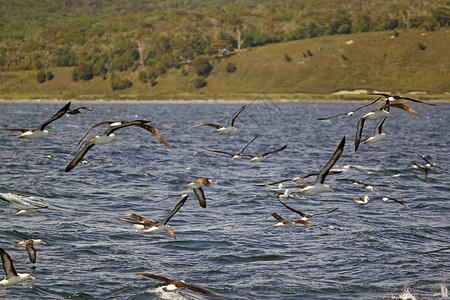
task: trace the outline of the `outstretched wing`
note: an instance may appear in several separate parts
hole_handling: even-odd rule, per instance
[[[71,170],[76,167],[77,164],[82,160],[85,155],[95,144],[91,143],[87,143],[76,155],[72,161],[68,164],[65,170],[65,172],[69,172]]]
[[[259,136],[259,133],[257,134],[256,135],[250,142],[246,144],[244,148],[240,151],[240,154],[242,154],[249,145]]]
[[[310,215],[303,213],[289,206],[283,202],[279,199],[278,200],[279,202],[288,209],[292,211],[297,214],[301,215],[303,217],[309,217]]]
[[[170,213],[162,222],[162,224],[166,225],[168,222],[178,211],[184,204],[189,196],[190,195],[185,195],[178,203],[175,207]]]
[[[37,127],[37,130],[44,130],[45,127],[52,122],[60,118],[66,113],[70,106],[71,102],[68,102],[65,106],[58,111],[54,116],[42,123]]]
[[[206,124],[201,124],[193,126],[188,129],[191,129],[197,127],[204,126],[208,126],[213,127],[217,129],[221,128],[222,126],[217,124],[211,123],[204,123]]]
[[[206,208],[206,199],[203,191],[201,187],[197,188],[193,188],[193,191],[197,197],[200,205],[202,208]]]
[[[227,125],[231,126],[235,126],[234,125],[235,120],[241,112],[245,109],[246,105],[243,106],[231,116],[227,123]]]
[[[207,149],[207,151],[218,153],[225,154],[230,156],[241,155],[238,153],[233,153],[224,151],[216,150],[211,150]]]
[[[337,148],[330,159],[324,167],[319,173],[316,180],[316,183],[320,183],[319,182],[323,184],[326,177],[329,171],[334,165],[337,161],[342,153],[345,145],[345,136],[344,136],[341,141]]]
[[[134,274],[136,274],[144,276],[148,278],[154,279],[160,281],[165,282],[169,284],[173,282],[173,280],[171,280],[165,277],[152,274],[146,273],[142,273],[138,272]]]
[[[3,268],[5,272],[6,276],[6,279],[10,278],[14,276],[17,276],[17,273],[13,264],[12,260],[8,254],[1,248],[0,249],[0,255],[2,259],[3,264]]]
[[[161,142],[168,148],[171,149],[171,147],[160,133],[152,126],[145,124],[136,124],[136,126],[140,127],[150,132],[151,133]]]
[[[284,145],[284,146],[278,149],[266,152],[267,153],[260,154],[263,156],[265,156],[269,154],[279,152],[283,150],[288,146],[286,145]]]
[[[355,138],[355,152],[357,151],[361,141],[361,137],[364,125],[365,120],[364,118],[360,118],[357,124],[357,128]]]
[[[76,147],[78,147],[78,146],[89,133],[91,130],[99,126],[106,124],[111,124],[121,122],[126,122],[124,121],[104,121],[99,123],[98,123],[94,125],[88,130],[86,131],[77,144]]]
[[[402,103],[394,103],[390,104],[386,104],[380,108],[394,107],[399,108],[408,112],[414,115],[418,116],[419,114],[414,110],[406,105]]]

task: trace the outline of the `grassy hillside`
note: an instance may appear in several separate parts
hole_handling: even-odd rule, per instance
[[[73,67],[62,67],[49,69],[55,76],[53,80],[38,84],[36,77],[37,71],[8,71],[0,73],[0,98],[13,99],[21,98],[76,99],[232,99],[248,98],[253,99],[264,93],[274,98],[300,99],[305,98],[357,98],[362,96],[348,95],[338,95],[324,96],[343,90],[365,89],[400,93],[427,92],[420,96],[425,99],[448,98],[446,92],[450,91],[450,57],[449,29],[447,28],[434,31],[425,31],[414,29],[399,31],[397,37],[390,31],[329,36],[275,44],[252,48],[237,54],[224,58],[208,56],[214,68],[206,79],[207,85],[201,88],[194,88],[194,81],[197,76],[191,66],[187,65],[170,69],[165,73],[157,77],[155,84],[141,82],[138,78],[138,73],[125,72],[121,75],[130,79],[133,85],[126,89],[112,91],[110,78],[95,77],[89,81],[72,81]],[[227,72],[227,66],[231,62],[237,69],[233,72]]]

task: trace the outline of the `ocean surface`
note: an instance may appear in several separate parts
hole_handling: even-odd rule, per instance
[[[374,144],[362,144],[356,153],[353,144],[357,120],[366,112],[379,107],[380,103],[360,110],[352,117],[343,116],[326,121],[315,120],[357,108],[359,103],[333,104],[292,104],[250,101],[235,123],[241,134],[223,135],[216,133],[212,127],[189,128],[194,125],[209,122],[223,124],[243,103],[197,103],[148,104],[72,103],[72,107],[88,105],[94,110],[76,115],[66,115],[47,126],[53,137],[36,140],[17,139],[18,132],[0,131],[0,197],[11,202],[0,201],[0,246],[11,256],[18,272],[29,272],[38,279],[0,290],[0,299],[204,299],[215,298],[184,289],[174,293],[161,290],[164,283],[141,276],[134,272],[146,272],[178,280],[221,294],[225,299],[405,299],[410,295],[419,299],[435,299],[450,283],[450,252],[422,253],[450,246],[450,166],[449,103],[436,106],[407,103],[421,115],[415,116],[399,109],[390,109],[395,118],[388,118],[382,128],[391,138]],[[333,169],[343,173],[327,176],[326,181],[336,192],[310,196],[299,195],[284,200],[289,206],[306,213],[314,214],[338,208],[335,212],[311,219],[314,229],[305,227],[273,228],[277,221],[268,215],[275,213],[292,220],[300,217],[281,205],[273,191],[258,185],[318,172],[327,163],[344,135],[347,139],[344,151]],[[121,141],[93,147],[78,166],[68,173],[64,172],[68,160],[73,158],[78,140],[93,125],[102,121],[148,119],[173,148],[168,149],[151,134],[137,127],[116,132]],[[130,212],[161,222],[182,198],[168,196],[190,192],[182,187],[200,177],[207,177],[219,183],[203,188],[208,199],[206,209],[201,208],[195,196],[191,196],[169,223],[176,234],[176,240],[165,233],[143,234],[119,219]],[[0,103],[0,127],[17,128],[34,128],[61,108],[65,103]],[[245,158],[234,160],[227,155],[206,151],[210,149],[237,152],[259,132],[259,136],[244,152],[256,154],[288,145],[284,151],[268,155],[265,161],[254,163]],[[13,244],[29,238],[40,238],[48,244],[36,246],[37,260],[33,267],[24,248],[14,248]],[[430,168],[428,181],[423,172],[408,165],[412,162],[424,163],[417,153],[424,155],[443,169]],[[371,198],[388,195],[406,204],[407,208],[393,201],[374,200],[366,204],[357,204],[353,198],[366,196]],[[346,178],[384,186],[375,192],[339,179]],[[21,207],[49,207],[24,215],[14,215]],[[373,134],[376,121],[366,121],[363,138]],[[103,133],[107,126],[98,126],[91,134]],[[315,175],[307,181],[314,183]]]

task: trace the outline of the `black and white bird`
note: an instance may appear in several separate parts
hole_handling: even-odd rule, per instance
[[[47,245],[47,243],[40,239],[30,239],[28,240],[22,241],[18,243],[15,244],[14,247],[25,247],[29,255],[29,257],[30,261],[34,264],[36,261],[36,251],[34,248],[35,245],[40,245],[38,244]]]
[[[45,129],[49,124],[55,121],[63,116],[68,110],[70,106],[71,102],[69,102],[49,119],[42,123],[35,129],[10,128],[0,128],[0,130],[15,131],[19,131],[23,133],[17,137],[19,138],[30,139],[38,139],[48,137],[52,137],[48,130]]]
[[[307,195],[314,195],[319,193],[330,192],[334,191],[326,184],[324,184],[325,179],[328,174],[330,170],[338,160],[342,153],[344,149],[345,143],[345,135],[341,141],[337,148],[328,162],[318,174],[315,182],[313,185],[309,185],[301,189],[300,192]]]
[[[245,109],[246,105],[244,105],[230,117],[226,125],[224,126],[212,123],[207,123],[196,125],[189,128],[191,129],[197,127],[204,126],[208,126],[216,128],[216,132],[221,133],[228,133],[226,134],[233,133],[240,133],[238,129],[234,126],[235,120],[244,109]]]
[[[166,231],[172,238],[176,239],[173,229],[167,224],[172,217],[177,213],[187,200],[189,195],[184,194],[173,210],[169,214],[162,222],[158,222],[151,219],[147,219],[136,214],[128,214],[125,216],[129,218],[121,218],[121,220],[133,224],[133,228],[146,234],[158,233],[164,231]]]
[[[221,297],[221,295],[211,291],[202,288],[187,284],[183,281],[179,280],[172,280],[162,276],[154,275],[155,274],[137,272],[135,274],[143,276],[148,278],[157,280],[168,284],[169,285],[165,287],[162,289],[166,292],[174,292],[178,290],[180,288],[185,288],[190,290],[194,292],[200,293],[211,296]]]
[[[363,106],[357,108],[352,111],[345,113],[341,113],[336,115],[330,116],[332,117],[317,118],[317,120],[326,120],[341,116],[347,116],[352,117],[356,111],[360,110],[361,109],[371,105],[377,102],[381,97],[379,97],[379,98],[371,102],[370,103]]]
[[[392,95],[385,93],[370,93],[370,95],[376,95],[383,96],[386,98],[382,100],[386,102],[388,101],[391,103],[401,103],[403,99],[404,100],[408,100],[413,102],[425,104],[433,106],[437,106],[435,104],[429,103],[419,100],[407,97],[405,97],[397,95]]]
[[[82,106],[74,109],[69,108],[67,111],[67,114],[76,115],[74,114],[79,114],[81,113],[80,109],[82,109],[88,111],[92,111],[92,108],[86,106]]]
[[[259,162],[265,160],[267,155],[279,152],[284,150],[285,148],[286,150],[287,145],[285,145],[280,148],[262,153],[254,155],[248,154],[242,154],[242,156],[251,157],[250,162]]]
[[[37,279],[30,274],[28,273],[17,273],[14,266],[13,262],[9,255],[1,248],[0,249],[0,254],[2,261],[4,270],[6,275],[5,279],[1,280],[0,283],[0,288],[11,286],[22,282],[26,280],[26,279],[30,279],[34,280]]]
[[[202,208],[206,208],[206,198],[202,189],[202,187],[209,186],[211,186],[211,184],[216,184],[218,183],[214,181],[207,178],[199,178],[185,186],[182,188],[192,188],[194,193],[198,199],[199,203]]]
[[[273,225],[272,226],[272,227],[277,228],[285,228],[294,226],[298,226],[298,224],[301,224],[309,228],[310,228],[314,229],[313,225],[309,222],[301,219],[295,220],[291,220],[285,219],[278,214],[277,213],[273,213],[268,216],[271,216],[277,220],[279,222]]]
[[[147,124],[151,121],[141,120],[136,120],[134,121],[114,121],[116,122],[107,121],[96,124],[87,131],[82,138],[79,143],[83,140],[86,135],[94,128],[101,125],[105,124],[109,124],[108,128],[104,134],[94,136],[85,142],[83,148],[77,153],[72,161],[66,166],[65,172],[68,172],[74,168],[83,158],[90,149],[96,145],[100,145],[107,144],[111,142],[116,139],[115,131],[132,126],[136,126],[144,129],[150,132],[162,142],[167,148],[171,149],[171,147],[166,141],[162,135],[153,127]]]
[[[228,155],[232,157],[232,159],[239,159],[243,157],[244,156],[243,154],[245,150],[259,135],[258,133],[251,141],[244,146],[242,150],[237,153],[230,152],[218,150],[208,150],[207,148],[207,151],[224,154]]]

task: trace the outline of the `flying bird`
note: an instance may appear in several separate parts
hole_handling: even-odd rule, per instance
[[[255,155],[246,154],[242,154],[242,156],[250,157],[251,158],[250,162],[259,162],[265,160],[267,155],[274,153],[276,153],[284,150],[285,148],[286,150],[287,145],[284,145],[283,147],[273,150],[259,154]]]
[[[208,150],[207,148],[207,151],[224,154],[228,155],[232,157],[232,159],[239,159],[244,156],[243,153],[248,146],[260,135],[258,133],[250,142],[246,144],[242,150],[237,153],[228,152],[219,150]]]
[[[81,113],[80,109],[82,109],[88,111],[92,111],[92,108],[85,106],[81,106],[83,107],[79,107],[74,109],[69,108],[67,111],[67,113],[72,115],[79,114]]]
[[[330,170],[338,160],[342,153],[345,145],[345,135],[341,141],[334,153],[330,159],[317,176],[315,183],[312,185],[307,186],[301,189],[300,192],[307,195],[314,195],[319,193],[330,192],[334,192],[328,185],[324,184],[325,179],[328,174]]]
[[[309,228],[310,228],[314,229],[313,225],[310,222],[302,220],[303,219],[295,220],[289,220],[285,219],[278,214],[277,213],[273,213],[269,215],[276,219],[276,220],[280,222],[273,225],[272,226],[272,227],[277,228],[285,228],[295,226],[299,226],[296,224],[301,224]]]
[[[16,284],[20,283],[26,280],[26,279],[30,279],[34,280],[37,279],[30,274],[28,273],[17,273],[14,266],[13,262],[9,255],[1,248],[0,249],[0,255],[2,259],[3,266],[6,276],[1,282],[0,280],[0,289],[3,287],[7,287]]]
[[[230,117],[226,125],[224,126],[212,123],[206,123],[193,126],[188,129],[191,129],[197,127],[204,126],[208,126],[216,128],[216,132],[221,133],[240,133],[237,128],[234,127],[234,124],[235,120],[241,112],[245,109],[246,105],[244,105]]]
[[[68,102],[68,103],[49,119],[39,125],[36,129],[8,128],[0,128],[0,130],[15,131],[19,131],[23,133],[17,137],[19,138],[30,139],[38,139],[48,137],[52,137],[48,130],[44,129],[51,123],[62,117],[67,111],[69,109],[71,102]]]
[[[47,243],[40,239],[30,239],[28,240],[22,241],[18,243],[15,244],[14,247],[25,247],[29,255],[29,257],[30,261],[34,264],[36,261],[36,252],[34,248],[34,246],[39,244],[46,245],[47,245]]]
[[[380,199],[385,202],[389,201],[390,200],[391,200],[407,208],[411,208],[408,205],[401,201],[389,196],[390,195],[385,195],[387,196],[382,196],[374,197],[373,200],[377,200]]]
[[[179,280],[173,280],[160,276],[152,274],[146,273],[137,272],[135,274],[147,277],[148,278],[157,280],[169,284],[168,286],[163,289],[164,291],[169,292],[175,291],[179,288],[185,288],[190,290],[194,292],[200,293],[211,296],[221,297],[221,295],[211,291],[202,288],[187,284],[183,281]]]
[[[121,218],[121,220],[133,224],[133,228],[138,231],[142,230],[142,233],[157,233],[165,231],[172,237],[176,239],[174,232],[167,223],[180,209],[186,201],[189,195],[185,194],[175,207],[169,214],[162,222],[158,222],[153,220],[144,218],[136,214],[130,214],[126,215],[128,218]],[[147,227],[147,229],[144,228]]]
[[[110,122],[108,121],[99,123],[95,125],[84,135],[80,141],[81,142],[89,131],[98,126],[102,124],[110,124],[109,128],[108,128],[104,134],[94,136],[88,140],[84,143],[84,147],[77,153],[72,161],[66,166],[65,172],[68,172],[74,168],[83,158],[90,149],[95,145],[100,145],[107,144],[114,140],[117,139],[114,133],[115,131],[132,126],[136,126],[144,129],[148,131],[154,135],[167,147],[171,149],[170,145],[166,141],[162,135],[153,127],[147,124],[151,121],[141,120],[129,121],[131,122],[125,121]]]
[[[339,116],[343,116],[345,115],[351,117],[357,111],[363,108],[371,105],[377,102],[381,97],[379,97],[379,98],[375,100],[370,103],[363,106],[357,108],[352,111],[345,113],[341,113],[330,117],[318,118],[316,119],[319,120],[326,120],[334,118]]]
[[[389,106],[383,106],[381,108],[368,113],[359,119],[357,124],[357,128],[355,136],[355,152],[358,150],[361,140],[362,133],[364,125],[366,119],[373,119],[380,118],[380,119],[375,128],[374,135],[371,140],[375,140],[379,141],[387,137],[386,134],[381,133],[381,128],[383,124],[388,116],[393,117],[393,116],[389,114],[389,110],[390,110]]]
[[[314,214],[311,214],[303,213],[289,206],[279,199],[278,200],[283,206],[302,217],[301,220],[305,221],[309,221],[308,220],[316,217],[317,216],[322,215],[329,214],[337,210],[338,210],[338,208],[325,212],[318,213]]]
[[[391,103],[399,103],[403,101],[401,100],[408,100],[413,102],[425,104],[433,106],[437,106],[436,105],[431,103],[427,103],[423,101],[411,98],[399,96],[400,95],[392,95],[385,93],[368,93],[371,95],[380,95],[385,97],[386,98],[382,100],[388,102],[389,101]]]
[[[362,181],[345,178],[340,178],[336,180],[344,181],[350,183],[351,183],[357,186],[359,185],[363,185],[368,190],[378,190],[377,187],[389,187],[390,185],[375,184],[371,184],[362,182]]]
[[[207,178],[199,178],[194,181],[183,187],[184,188],[192,188],[195,194],[198,199],[199,203],[202,208],[206,208],[206,198],[202,189],[202,187],[207,186],[211,186],[211,184],[216,184],[218,183],[214,181]]]

